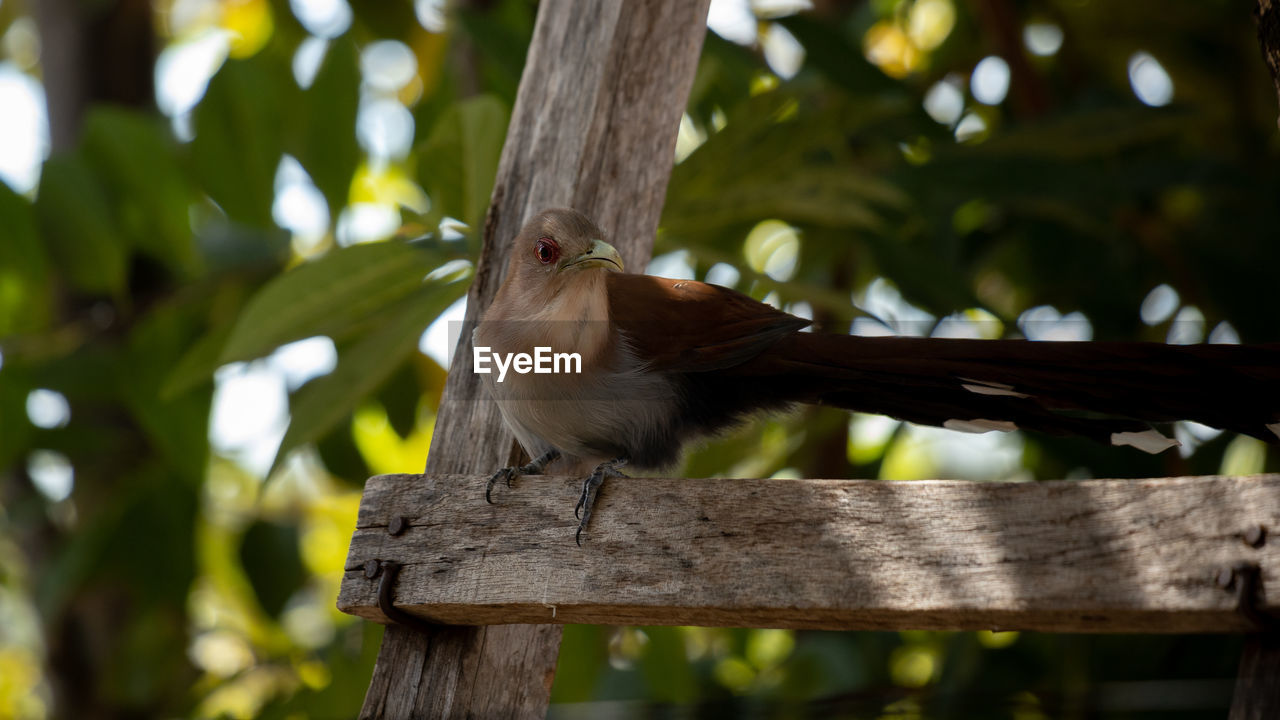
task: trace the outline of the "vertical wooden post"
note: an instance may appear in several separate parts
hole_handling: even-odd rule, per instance
[[[547,0],[541,4],[484,228],[484,245],[468,299],[467,322],[473,322],[489,304],[502,280],[508,247],[524,220],[545,207],[572,206],[594,217],[609,233],[630,268],[642,267],[650,253],[674,157],[676,133],[692,82],[706,28],[707,0]],[[361,718],[453,717],[532,718],[545,716],[561,634],[560,626],[511,625],[480,627],[444,627],[425,633],[397,626],[387,628]],[[425,473],[487,473],[509,463],[515,448],[492,403],[482,401],[472,364],[469,328],[462,333],[438,417]],[[459,493],[482,493],[483,487],[457,487]]]

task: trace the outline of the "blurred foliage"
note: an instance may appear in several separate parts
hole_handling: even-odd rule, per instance
[[[167,53],[215,38],[217,71],[190,113],[96,104],[80,119],[79,142],[44,161],[38,187],[18,192],[0,182],[0,641],[0,717],[203,717],[354,717],[376,658],[380,630],[333,609],[363,479],[374,472],[416,472],[425,458],[445,370],[417,349],[420,332],[464,293],[536,10],[528,0],[459,3],[437,18],[440,2],[354,3],[347,26],[319,28],[283,0],[162,0],[152,19]],[[869,0],[788,13],[764,2],[741,45],[709,32],[684,121],[654,265],[733,286],[839,330],[1024,335],[1059,329],[1100,339],[1201,339],[1209,331],[1250,341],[1278,341],[1271,295],[1279,262],[1280,151],[1273,94],[1244,7],[1223,0],[1111,3],[1058,0]],[[553,694],[553,717],[642,715],[635,702],[686,706],[707,717],[1220,717],[1228,701],[1240,642],[1222,637],[1104,637],[990,633],[831,633],[709,628],[619,628],[568,626]],[[1162,457],[1037,436],[968,438],[810,408],[739,429],[689,455],[681,475],[1011,479],[1150,476],[1277,469],[1277,458],[1255,441],[1179,427],[1186,453]],[[261,432],[281,439],[274,465],[215,440],[232,377],[287,376],[286,349],[316,335],[331,340],[334,363],[288,383],[289,425]],[[0,3],[5,60],[35,74],[28,5]],[[1172,102],[1149,108],[1134,95],[1141,51],[1150,54],[1172,85]],[[1005,58],[1007,87],[991,105],[979,102],[974,67],[991,55]],[[377,53],[411,58],[412,72],[388,82]],[[318,228],[289,214],[297,192],[310,198]],[[1174,293],[1166,312],[1146,311],[1159,285]],[[408,147],[379,146],[408,118]],[[1035,27],[1054,45],[1051,52],[1027,51]],[[392,114],[365,114],[377,102]]]

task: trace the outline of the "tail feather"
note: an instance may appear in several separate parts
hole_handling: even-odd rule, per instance
[[[1189,420],[1280,444],[1280,344],[1175,346],[1150,343],[1048,342],[866,337],[796,333],[741,369],[746,373],[788,377],[795,382],[804,401],[881,414],[922,424],[971,430],[1024,428],[1058,435],[1079,435],[1114,444],[1130,444],[1155,453],[1173,443],[1159,441],[1147,423]]]

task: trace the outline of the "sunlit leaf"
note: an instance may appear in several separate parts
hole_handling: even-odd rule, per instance
[[[219,364],[259,357],[288,342],[317,335],[339,335],[419,287],[425,275],[441,262],[439,256],[420,247],[401,242],[388,242],[359,245],[338,249],[285,273],[263,287],[244,309],[219,356]]]
[[[230,55],[234,58],[244,58],[249,57],[260,51],[270,39],[274,29],[274,23],[271,6],[268,0],[233,0],[222,4],[220,25],[229,32]]]
[[[367,403],[356,412],[352,422],[352,435],[360,452],[369,468],[376,474],[415,472],[420,471],[427,457],[434,426],[434,416],[419,426],[413,426],[402,435],[393,428],[383,407],[375,403]],[[419,398],[415,391],[410,397],[415,401]],[[383,396],[388,395],[384,387]],[[394,380],[386,385],[393,386]],[[333,433],[340,436],[345,433]]]
[[[385,313],[386,318],[381,325],[347,348],[340,350],[338,364],[334,372],[307,383],[290,400],[291,421],[276,457],[277,464],[294,448],[318,438],[330,430],[393,373],[406,357],[416,349],[422,330],[465,291],[466,282],[455,280],[447,283],[433,283],[405,298]]]

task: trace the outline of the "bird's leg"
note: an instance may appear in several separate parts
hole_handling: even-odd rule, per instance
[[[514,467],[504,467],[492,475],[487,482],[486,491],[486,501],[492,505],[491,494],[492,488],[502,478],[506,484],[509,488],[514,478],[523,475],[537,475],[542,474],[548,465],[558,459],[561,455],[559,451],[553,448],[524,466]]]
[[[575,509],[575,517],[581,517],[575,537],[576,544],[581,545],[581,534],[587,525],[591,514],[591,509],[600,487],[606,478],[628,477],[619,469],[629,463],[629,458],[624,456],[599,464],[584,482],[581,495]]]

